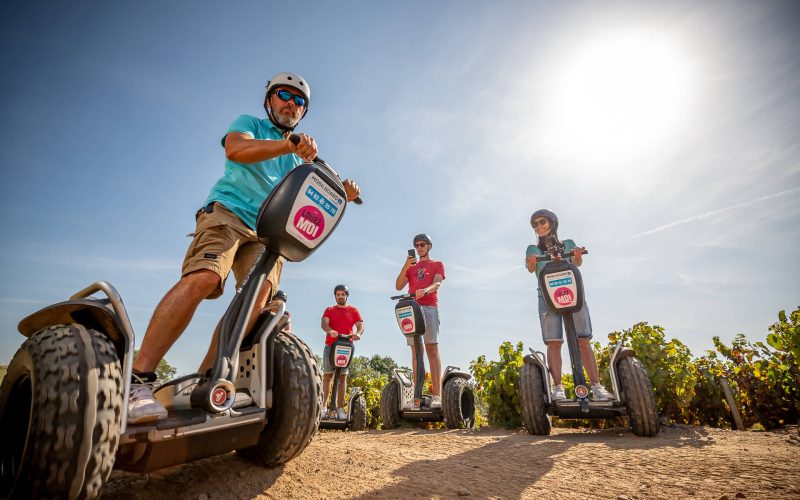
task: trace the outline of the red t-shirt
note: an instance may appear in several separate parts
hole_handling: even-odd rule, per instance
[[[353,333],[353,326],[358,322],[363,321],[358,309],[352,306],[348,305],[343,307],[335,306],[328,307],[323,314],[322,318],[328,318],[330,327],[339,333],[347,335]],[[337,339],[326,334],[326,345],[331,346]]]
[[[440,274],[443,280],[445,277],[444,265],[441,261],[429,260],[424,261],[420,260],[409,268],[406,274],[408,281],[409,293],[413,294],[419,289],[429,287],[434,281],[435,274]],[[416,301],[421,305],[438,307],[437,292],[433,292]]]

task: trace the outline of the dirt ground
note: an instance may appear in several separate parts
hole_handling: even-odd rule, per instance
[[[250,464],[233,453],[159,471],[146,476],[115,471],[104,491],[104,498],[127,499],[372,498],[596,498],[629,499],[694,498],[703,499],[753,499],[800,498],[800,436],[797,428],[776,432],[740,432],[698,427],[664,427],[655,438],[641,438],[624,429],[586,431],[556,428],[550,437],[531,436],[523,431],[501,430],[457,431],[404,429],[393,431],[343,432],[319,432],[304,453],[284,466],[268,470]]]

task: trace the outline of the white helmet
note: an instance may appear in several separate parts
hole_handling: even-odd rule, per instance
[[[273,118],[269,104],[269,98],[271,93],[276,86],[288,86],[300,92],[306,99],[306,104],[301,119],[307,113],[310,105],[311,90],[309,84],[299,75],[287,72],[281,72],[272,77],[267,83],[264,103],[264,107],[271,121],[280,128],[285,131],[291,132],[293,129],[288,129],[280,124]]]

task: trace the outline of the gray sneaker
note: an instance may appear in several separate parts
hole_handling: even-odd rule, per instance
[[[440,396],[433,395],[431,399],[430,408],[441,408],[442,406],[442,401]]]
[[[599,384],[593,384],[592,387],[592,395],[594,400],[599,401],[607,401],[615,399],[612,393],[608,392],[603,385]]]
[[[235,397],[234,402],[232,405],[232,409],[237,409],[249,406],[253,404],[253,399],[246,390],[244,390],[235,392]]]
[[[127,418],[128,424],[138,424],[166,419],[168,414],[167,410],[164,407],[153,395],[153,389],[156,385],[154,381],[145,381],[134,373],[130,388],[128,412]]]
[[[562,384],[554,386],[552,390],[551,397],[551,401],[557,401],[566,400],[566,396],[564,388]]]

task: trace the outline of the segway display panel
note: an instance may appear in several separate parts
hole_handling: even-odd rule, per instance
[[[342,339],[335,341],[330,350],[331,361],[331,365],[338,368],[348,368],[353,351],[353,344]]]
[[[304,259],[326,240],[338,223],[346,208],[346,194],[340,181],[323,166],[309,163],[296,167],[278,184],[261,206],[256,225],[258,237],[269,249],[278,253],[291,261],[299,261]]]
[[[408,300],[401,300],[395,307],[395,312],[397,321],[402,333],[407,337],[412,337],[416,335],[423,335],[426,329],[424,315],[421,306],[414,300],[406,299]]]
[[[550,311],[564,314],[578,312],[583,306],[584,299],[582,278],[576,266],[564,260],[549,262],[541,272],[539,276],[540,286]]]

